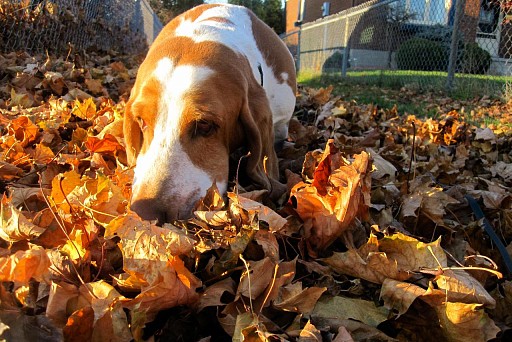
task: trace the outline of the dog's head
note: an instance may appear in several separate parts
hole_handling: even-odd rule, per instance
[[[245,144],[250,152],[248,159],[246,173],[258,185],[275,193],[283,190],[278,181],[277,159],[273,147],[274,140],[272,115],[264,90],[254,77],[246,58],[223,45],[213,42],[195,42],[187,37],[174,37],[166,42],[165,46],[153,46],[139,70],[134,88],[127,105],[124,123],[124,132],[129,163],[136,166],[133,187],[132,208],[144,218],[165,221],[189,217],[195,203],[215,181],[223,193],[228,184],[229,153]],[[269,158],[264,166],[264,157]]]

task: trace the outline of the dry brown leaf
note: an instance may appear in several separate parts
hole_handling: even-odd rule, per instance
[[[62,74],[57,72],[47,71],[44,76],[45,76],[45,80],[43,81],[43,85],[50,88],[54,93],[58,95],[62,95],[64,91],[65,88],[67,88],[67,85]]]
[[[238,300],[242,296],[249,298],[254,299],[260,296],[271,282],[274,275],[274,271],[275,263],[268,257],[258,261],[248,261],[249,266],[249,270],[245,270],[242,274],[237,290],[235,300]]]
[[[80,296],[79,301],[85,301],[94,311],[93,340],[111,340],[115,337],[121,341],[126,341],[132,339],[131,333],[128,324],[126,315],[121,304],[127,300],[109,284],[103,281],[89,283],[82,285],[79,289]]]
[[[418,217],[420,212],[424,214],[434,222],[440,225],[444,225],[444,217],[446,213],[446,205],[451,204],[460,203],[448,195],[439,187],[430,187],[428,183],[426,183],[415,189],[411,195],[407,195],[403,200],[403,206],[401,212],[402,217]]]
[[[333,342],[354,342],[354,340],[349,332],[346,327],[342,326],[341,325],[338,329],[338,332],[336,336],[332,341]]]
[[[376,327],[388,318],[388,310],[383,307],[377,307],[374,302],[355,298],[350,298],[337,296],[333,297],[327,296],[320,299],[311,315],[312,319],[315,319],[319,317],[342,319],[352,319],[360,321],[370,326]]]
[[[124,151],[124,148],[113,135],[109,134],[105,134],[103,138],[88,136],[85,145],[90,152],[95,153],[110,153],[114,155],[120,151]]]
[[[371,175],[372,179],[381,180],[385,179],[386,181],[393,182],[395,178],[397,171],[396,167],[377,153],[371,149],[368,149],[371,159],[372,157],[373,169]]]
[[[68,319],[66,325],[63,329],[63,334],[66,341],[79,342],[84,342],[91,341],[92,336],[93,332],[94,322],[94,311],[91,306],[86,306],[74,312]]]
[[[436,307],[436,311],[440,320],[441,326],[448,341],[452,342],[479,341],[485,342],[494,338],[500,330],[482,309],[480,304],[475,304],[453,303],[448,302],[441,306]]]
[[[104,90],[104,89],[100,80],[92,79],[86,79],[85,82],[84,82],[87,87],[88,91],[92,94],[96,95],[100,95],[103,94]]]
[[[441,245],[441,238],[431,243],[424,243],[414,238],[405,235],[401,233],[396,233],[391,236],[386,236],[379,240],[378,241],[378,245],[379,251],[386,253],[387,257],[395,261],[400,269],[408,271],[418,271],[423,268],[430,268],[447,267],[447,257]]]
[[[63,341],[62,331],[54,326],[53,322],[44,315],[29,315],[17,310],[0,310],[0,335],[2,339],[6,341],[27,342],[46,340],[47,341]]]
[[[98,172],[95,180],[89,180],[79,189],[75,188],[75,191],[71,193],[69,198],[70,202],[78,201],[79,206],[84,208],[97,223],[108,224],[112,219],[125,212],[128,200],[124,196],[121,188],[114,184],[110,178],[100,172]],[[83,193],[86,197],[82,196]]]
[[[346,328],[350,333],[353,337],[355,341],[376,341],[395,342],[399,340],[392,338],[388,336],[378,329],[370,326],[361,322],[356,321],[351,319],[329,318],[323,317],[312,317],[311,319],[314,324],[321,329],[335,329]]]
[[[88,95],[87,94],[87,98],[82,100],[84,101],[82,103],[81,99],[77,99],[74,101],[74,105],[71,113],[82,119],[86,120],[90,120],[94,118],[97,112],[96,104],[94,102],[92,98]],[[70,95],[71,92],[67,94]]]
[[[120,245],[123,256],[123,267],[127,275],[117,279],[117,283],[124,287],[140,289],[141,293],[126,304],[127,307],[145,311],[149,314],[154,314],[160,310],[183,304],[193,304],[198,298],[196,289],[201,283],[194,275],[187,270],[178,255],[190,252],[193,247],[193,241],[177,229],[169,225],[170,229],[154,226],[147,221],[143,221],[135,214],[131,212],[126,215],[113,220],[106,228],[105,237],[110,238],[116,235],[121,237]]]
[[[28,117],[24,116],[19,116],[19,117],[11,121],[7,127],[9,134],[15,137],[16,140],[20,143],[22,147],[26,147],[30,144],[35,141],[39,131],[39,129]]]
[[[194,211],[201,211],[206,212],[217,211],[221,211],[225,206],[224,200],[222,195],[219,190],[215,181],[207,191],[206,194],[201,200],[199,200],[196,204]]]
[[[496,307],[494,310],[490,310],[492,317],[498,321],[503,322],[509,326],[512,325],[512,310],[510,309],[512,306],[512,281],[505,281],[493,291],[491,293],[496,301]]]
[[[228,193],[228,197],[232,203],[231,205],[235,205],[239,206],[245,210],[249,212],[253,212],[257,213],[258,219],[267,222],[271,231],[276,232],[280,231],[287,223],[286,219],[282,217],[278,214],[268,207],[260,203],[245,197],[236,195],[235,193]]]
[[[304,234],[309,251],[314,257],[317,251],[325,249],[337,239],[342,233],[348,229],[356,217],[367,217],[370,200],[370,190],[371,176],[369,168],[371,164],[367,153],[363,152],[359,155],[355,155],[352,163],[343,160],[334,145],[333,141],[329,140],[322,159],[314,173],[314,178],[311,185],[302,182],[296,185],[291,192],[292,202],[296,204],[296,211],[304,222]]]
[[[223,227],[231,225],[231,220],[229,212],[224,210],[225,211],[194,211],[194,215],[200,220],[206,223],[210,226],[215,227]]]
[[[379,251],[378,242],[376,236],[371,235],[367,243],[356,250],[352,249],[343,253],[334,253],[330,258],[318,259],[331,267],[336,273],[345,274],[360,278],[376,283],[381,284],[387,278],[403,281],[409,278],[412,274],[411,270],[399,268],[396,260],[390,258],[383,252]]]
[[[78,211],[87,211],[95,221],[104,224],[108,224],[112,219],[125,212],[127,201],[123,194],[121,189],[113,183],[109,177],[99,172],[94,180],[85,176],[81,177],[74,171],[70,171],[54,178],[52,182],[52,192],[51,196],[58,208],[66,213],[72,213]]]
[[[154,319],[154,315],[159,311],[181,305],[193,305],[198,299],[198,295],[195,290],[201,286],[201,281],[197,278],[184,266],[183,261],[177,257],[171,256],[167,262],[160,262],[160,267],[151,267],[157,272],[156,277],[145,274],[146,278],[152,279],[152,282],[142,288],[141,293],[131,300],[124,304],[125,307],[134,310],[141,310],[146,312],[149,321]],[[134,276],[133,272],[126,270]]]
[[[76,263],[80,263],[84,261],[89,259],[90,255],[88,248],[87,250],[89,240],[87,234],[83,230],[79,229],[74,229],[69,235],[68,233],[69,238],[67,239],[65,245],[61,246],[59,250],[70,259]]]
[[[274,270],[272,270],[274,275],[272,281],[268,285],[265,291],[264,295],[257,299],[254,305],[257,309],[265,307],[262,305],[268,306],[279,297],[282,288],[285,287],[291,283],[295,275],[296,269],[296,264],[297,258],[293,260],[288,262],[281,262],[275,266]]]
[[[496,142],[496,137],[494,133],[490,128],[487,127],[482,129],[477,127],[474,139],[475,140],[489,141],[495,144]]]
[[[69,212],[70,208],[67,204],[67,196],[76,188],[82,185],[83,183],[80,176],[77,172],[73,171],[69,171],[54,178],[52,182],[52,190],[51,197],[55,204],[59,205],[61,209],[66,208],[65,211]]]
[[[381,287],[380,297],[384,302],[384,306],[389,309],[393,309],[397,311],[397,317],[405,313],[416,299],[426,294],[426,290],[414,284],[398,281],[391,279],[385,279]]]
[[[13,243],[19,241],[27,240],[27,241],[35,239],[45,232],[46,229],[35,225],[30,221],[18,210],[10,203],[4,204],[2,200],[0,204],[0,238],[6,241]]]
[[[59,283],[52,282],[47,305],[46,310],[46,316],[50,318],[59,326],[66,325],[66,322],[69,322],[68,314],[68,310],[72,308],[71,302],[77,298],[79,294],[78,288],[74,285],[63,282]]]
[[[512,181],[512,163],[506,163],[502,161],[497,161],[495,165],[490,168],[491,173],[493,177],[499,176],[501,178],[507,182],[508,182]]]
[[[445,292],[448,301],[471,304],[481,304],[490,308],[495,308],[496,302],[480,283],[468,273],[463,270],[454,270],[446,269],[439,275],[434,280],[438,288]]]
[[[36,144],[34,151],[32,155],[33,158],[35,163],[40,164],[47,164],[51,162],[51,161],[55,159],[55,155],[51,149],[49,147],[42,144]]]
[[[154,258],[154,260],[166,261],[168,255],[172,255],[176,256],[186,254],[192,251],[195,241],[182,230],[170,224],[165,224],[164,227],[159,227],[147,221],[142,220],[135,212],[130,211],[126,214],[118,217],[112,220],[106,227],[105,234],[105,238],[112,238],[116,236],[120,237],[126,257],[137,259],[139,256],[142,263],[146,258],[149,263]]]
[[[323,339],[320,330],[317,329],[311,322],[312,321],[308,321],[301,332],[300,331],[299,338],[296,340],[299,342],[319,342],[323,341]]]
[[[4,161],[0,161],[0,179],[9,181],[21,176],[23,170],[11,164]]]
[[[14,254],[7,257],[0,257],[0,281],[11,281],[23,284],[27,284],[32,277],[39,282],[48,282],[50,274],[48,269],[51,265],[50,260],[45,249],[32,244],[31,249],[24,251],[18,251]]]
[[[96,320],[93,332],[92,339],[94,341],[132,341],[133,337],[128,323],[126,314],[123,309],[121,302],[117,301],[114,301],[109,311],[104,314],[103,316]]]
[[[78,88],[72,88],[62,99],[65,101],[69,102],[78,101],[78,102],[83,101],[92,100],[92,96],[82,90]],[[75,106],[72,110],[73,114],[81,118],[85,118],[85,115],[87,115],[87,108],[75,108]],[[93,115],[92,111],[90,111],[91,116]]]
[[[258,316],[252,313],[248,312],[240,313],[236,318],[236,323],[234,328],[233,337],[232,341],[239,342],[243,341],[254,342],[266,342],[269,340],[265,337],[266,333],[266,329],[260,322]]]
[[[29,108],[33,106],[34,102],[34,100],[32,96],[25,91],[20,90],[16,91],[13,87],[11,91],[10,105],[14,107],[15,106],[19,106],[23,108]]]
[[[313,311],[317,302],[320,297],[328,288],[310,287],[303,289],[300,281],[280,288],[279,297],[274,301],[273,306],[278,309],[285,311],[295,312],[303,314],[308,314]]]
[[[271,231],[260,229],[255,233],[254,237],[254,241],[259,245],[260,245],[263,250],[265,257],[269,257],[273,261],[278,264],[279,258],[279,246],[275,235]]]
[[[311,94],[309,94],[315,103],[319,105],[322,105],[328,102],[330,98],[331,93],[334,88],[331,84],[329,86],[325,88],[321,88],[317,90],[309,88],[310,93]]]
[[[211,306],[219,306],[228,304],[226,303],[222,303],[221,298],[226,292],[230,294],[235,295],[236,289],[236,285],[233,279],[228,277],[228,278],[222,280],[217,282],[206,288],[206,289],[201,295],[198,302],[197,306],[197,310],[200,311],[206,307]]]

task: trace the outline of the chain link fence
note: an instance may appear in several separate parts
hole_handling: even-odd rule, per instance
[[[308,75],[339,74],[347,79],[393,86],[415,86],[427,88],[469,91],[481,94],[495,95],[499,92],[509,92],[512,72],[512,1],[498,0],[389,0],[371,0],[356,7],[304,24],[296,31],[283,37],[295,57],[298,70]]]
[[[73,49],[78,52],[87,50],[108,51],[114,50],[125,53],[137,53],[145,51],[161,29],[162,25],[150,7],[146,0],[0,0],[0,51],[4,52],[19,51],[25,51],[30,53],[41,52],[57,53],[61,54]]]

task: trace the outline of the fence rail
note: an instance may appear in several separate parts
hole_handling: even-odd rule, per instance
[[[0,0],[0,51],[6,52],[17,51],[36,52],[65,53],[72,47],[75,51],[92,50],[106,51],[115,50],[120,52],[135,53],[144,51],[149,43],[155,38],[162,26],[146,0]]]
[[[499,0],[400,0],[370,0],[358,6],[303,25],[297,30],[282,37],[294,55],[299,72],[310,75],[339,74],[348,80],[375,81],[404,85],[412,83],[424,87],[451,89],[465,87],[471,90],[493,94],[502,90],[511,83],[512,67],[512,7],[508,5],[511,1]]]

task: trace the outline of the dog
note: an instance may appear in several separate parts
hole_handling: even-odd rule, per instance
[[[272,29],[245,7],[224,4],[206,4],[194,8],[180,15],[167,24],[154,41],[140,67],[126,107],[123,129],[129,164],[134,167],[131,208],[144,219],[162,222],[189,218],[196,203],[215,182],[220,192],[225,193],[228,185],[229,155],[244,145],[249,152],[244,171],[253,184],[268,191],[272,199],[279,198],[287,189],[279,180],[278,161],[273,144],[287,138],[289,121],[293,113],[295,102],[296,81],[294,61],[288,49]]]

